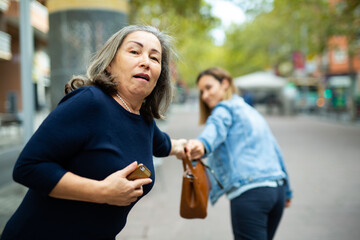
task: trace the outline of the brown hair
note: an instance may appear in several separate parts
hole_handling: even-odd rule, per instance
[[[237,90],[233,82],[232,76],[225,70],[219,67],[213,67],[205,70],[200,73],[199,74],[197,78],[196,83],[198,84],[199,81],[203,76],[208,75],[213,77],[221,83],[224,79],[227,79],[229,83],[229,87],[226,89],[225,94],[223,100],[228,100],[232,98],[233,94],[237,93]],[[200,116],[199,123],[204,125],[207,119],[210,115],[211,114],[211,110],[205,103],[201,98],[201,94],[199,96]]]
[[[140,109],[141,113],[146,120],[150,121],[154,118],[164,118],[163,115],[170,104],[172,97],[172,90],[170,72],[170,62],[171,54],[174,53],[172,46],[172,38],[168,35],[156,28],[151,26],[141,25],[131,25],[123,28],[112,36],[105,44],[93,57],[87,70],[86,76],[74,76],[65,86],[65,94],[69,93],[79,87],[92,85],[100,88],[109,95],[113,95],[117,93],[117,85],[114,77],[109,74],[106,69],[112,61],[115,56],[118,49],[121,45],[123,41],[130,33],[138,31],[143,31],[151,33],[159,39],[162,48],[161,71],[159,78],[155,87],[149,96],[147,96]]]

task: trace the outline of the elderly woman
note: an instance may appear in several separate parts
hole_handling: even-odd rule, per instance
[[[150,26],[127,26],[112,36],[92,60],[86,76],[75,76],[65,87],[66,95],[45,120],[26,145],[19,157],[15,166],[13,176],[14,180],[30,188],[23,201],[4,229],[1,240],[14,239],[78,239],[113,239],[125,226],[128,213],[138,200],[152,189],[155,178],[152,156],[163,157],[171,155],[183,156],[185,140],[171,140],[167,134],[159,130],[153,118],[161,118],[171,99],[171,88],[169,64],[171,48],[169,36]],[[126,177],[134,171],[138,163],[143,163],[152,173],[151,177],[130,181]]]

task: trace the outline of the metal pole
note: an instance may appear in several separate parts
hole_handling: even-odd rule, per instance
[[[33,58],[34,45],[33,42],[33,30],[31,25],[30,14],[30,10],[31,0],[20,0],[20,44],[21,66],[21,78],[22,100],[22,111],[23,133],[23,142],[24,144],[29,140],[33,133],[34,127],[33,121],[34,115],[34,90],[32,78]]]

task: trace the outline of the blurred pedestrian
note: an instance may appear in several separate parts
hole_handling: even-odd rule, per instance
[[[251,92],[246,90],[243,90],[242,92],[242,96],[244,100],[248,105],[253,106],[254,106],[254,104],[253,97]]]
[[[153,155],[157,157],[176,155],[181,158],[184,154],[185,140],[172,140],[156,126],[154,118],[159,119],[169,105],[171,98],[171,87],[169,66],[171,49],[169,36],[155,28],[150,26],[127,26],[116,33],[108,40],[102,49],[95,54],[85,76],[75,76],[65,87],[66,95],[44,121],[25,146],[16,163],[13,174],[14,180],[30,188],[22,203],[6,225],[1,240],[37,239],[85,239],[114,239],[125,225],[128,213],[138,200],[150,191],[154,183]],[[142,163],[149,168],[152,173],[151,177],[129,181],[126,177],[137,168],[137,163]]]
[[[289,181],[280,149],[264,118],[252,107],[236,94],[236,90],[231,75],[223,69],[215,67],[201,72],[197,79],[197,85],[200,91],[200,124],[206,124],[199,137],[188,141],[187,147],[187,154],[189,158],[194,159],[208,157],[208,163],[223,186],[221,189],[211,174],[212,186],[210,193],[210,200],[213,205],[225,193],[230,201],[232,226],[234,239],[250,239],[259,240],[272,239],[280,221],[285,206],[289,206],[292,195],[289,185]]]

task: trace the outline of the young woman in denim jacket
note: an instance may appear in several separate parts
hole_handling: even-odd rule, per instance
[[[234,239],[254,239],[259,240],[272,239],[280,221],[284,207],[289,207],[292,194],[289,185],[288,176],[280,149],[264,118],[252,107],[245,103],[244,99],[238,96],[230,74],[220,68],[214,67],[200,73],[197,79],[197,85],[200,91],[200,123],[206,125],[199,137],[188,141],[187,148],[187,154],[190,159],[203,158],[208,157],[208,163],[223,186],[221,189],[210,173],[212,184],[210,195],[211,204],[215,204],[222,195],[226,194],[231,203],[231,216]]]

